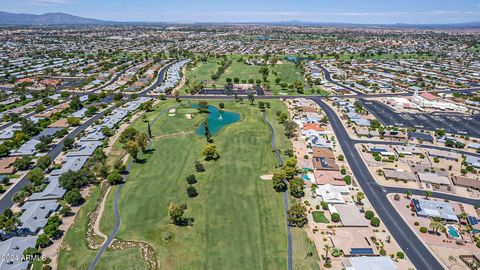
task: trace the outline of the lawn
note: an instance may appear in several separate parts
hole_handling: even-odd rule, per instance
[[[145,241],[153,245],[156,250],[161,269],[191,269],[195,268],[218,269],[275,269],[284,268],[287,263],[286,228],[282,194],[274,192],[269,181],[261,181],[258,176],[268,173],[278,164],[269,144],[270,135],[257,108],[246,104],[227,102],[225,109],[241,113],[242,120],[223,129],[214,139],[221,156],[217,162],[205,162],[207,172],[198,175],[199,182],[195,185],[200,195],[195,199],[187,198],[185,177],[194,171],[194,161],[201,159],[200,153],[205,145],[205,138],[192,134],[159,139],[153,144],[154,152],[145,157],[148,161],[143,164],[135,164],[123,189],[119,207],[122,223],[118,237],[124,239]],[[171,201],[188,203],[187,216],[196,219],[192,228],[179,227],[169,224],[167,216],[167,207]],[[113,224],[111,206],[109,202],[101,227],[104,232],[109,232]],[[275,109],[282,109],[280,102],[275,101],[268,114],[275,115]],[[165,123],[172,120],[166,117],[157,122],[159,133]],[[165,240],[165,235],[174,235],[170,240]],[[116,252],[108,251],[109,256],[115,256]],[[289,140],[278,138],[284,142]],[[108,259],[102,257],[101,262]],[[285,149],[291,146],[281,146]],[[153,209],[143,211],[138,209]],[[109,201],[113,198],[112,192]]]
[[[325,216],[323,211],[313,211],[312,214],[313,220],[317,223],[329,223],[329,221]]]

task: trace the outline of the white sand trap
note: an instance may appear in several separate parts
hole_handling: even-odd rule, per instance
[[[263,180],[272,180],[273,174],[266,174],[268,175],[263,175],[259,177]]]
[[[283,92],[279,92],[279,95],[288,95],[288,93]]]
[[[185,117],[188,119],[192,119],[192,114],[185,114]]]
[[[176,109],[174,108],[171,109],[167,112],[171,113],[175,113],[176,111]]]
[[[174,114],[176,113],[169,113],[168,116],[172,116],[171,117],[176,115]]]

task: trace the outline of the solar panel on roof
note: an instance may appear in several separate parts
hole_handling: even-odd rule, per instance
[[[351,248],[350,254],[353,255],[367,255],[374,254],[374,252],[372,248]]]
[[[470,225],[474,225],[478,224],[478,221],[476,217],[472,216],[467,216],[467,219]]]

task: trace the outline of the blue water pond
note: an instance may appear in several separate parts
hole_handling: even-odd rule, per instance
[[[241,118],[240,114],[232,112],[226,111],[221,110],[213,106],[208,105],[208,109],[209,113],[207,118],[208,122],[208,127],[211,135],[215,135],[224,127],[228,125],[236,122],[240,120]],[[197,135],[204,136],[205,134],[205,126],[203,122],[198,128],[196,132]],[[197,103],[191,106],[194,108],[198,108]]]

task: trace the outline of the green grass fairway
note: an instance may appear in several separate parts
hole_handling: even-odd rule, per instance
[[[194,68],[190,70],[187,70],[186,74],[186,78],[190,83],[194,82],[199,83],[205,80],[211,80],[211,75],[215,73],[217,70],[218,66],[217,62],[220,60],[216,58],[211,58],[206,62],[201,62]]]
[[[86,200],[87,200],[75,217],[75,222],[69,230],[67,231],[62,243],[58,260],[58,269],[87,269],[97,252],[96,250],[92,250],[87,247],[86,236],[88,217],[88,213],[93,211],[100,194],[100,187],[94,187],[90,195]],[[145,263],[141,258],[139,249],[128,249],[126,250],[118,251],[114,260],[109,258],[110,254],[104,254],[106,262],[100,262],[96,269],[148,269]]]
[[[312,214],[313,220],[317,223],[329,223],[329,221],[325,216],[323,211],[313,211]]]
[[[184,177],[194,172],[194,161],[202,160],[201,153],[206,143],[205,138],[194,134],[180,135],[159,138],[159,135],[172,134],[179,131],[168,122],[187,121],[162,115],[152,128],[152,134],[158,137],[153,144],[154,151],[141,156],[147,162],[134,164],[122,191],[119,206],[121,221],[118,239],[146,241],[154,247],[159,263],[159,269],[285,269],[287,265],[287,241],[283,194],[274,192],[271,181],[260,180],[259,176],[271,172],[278,163],[270,145],[270,132],[265,124],[257,107],[233,102],[225,102],[225,110],[241,113],[241,120],[224,128],[213,138],[221,156],[218,161],[202,162],[206,168],[205,173],[196,173],[198,182],[195,186],[200,194],[195,198],[188,198],[186,194],[187,184]],[[86,269],[96,252],[88,250],[85,245],[86,217],[81,215],[69,231],[60,255],[63,269]],[[114,268],[133,269],[145,269],[145,263],[141,260],[139,250],[107,251],[101,258],[98,269]],[[304,256],[312,247],[305,243],[306,232],[299,229],[293,232],[294,260],[295,269],[315,269],[314,257],[304,261]],[[185,216],[196,219],[192,227],[178,227],[168,223],[167,208],[171,201],[188,204]],[[283,127],[275,121],[275,111],[285,110],[285,105],[279,101],[270,101],[272,108],[266,112],[276,133],[276,143],[281,152],[291,148],[291,143],[283,134]],[[113,208],[114,188],[108,196],[100,229],[108,235],[114,225]],[[169,103],[148,114],[147,120],[158,116],[161,110],[173,104]],[[91,207],[82,208],[83,215],[91,211],[96,197],[86,203]],[[139,118],[132,126],[144,127],[143,119]],[[209,105],[218,105],[218,101],[210,101]],[[188,109],[179,107],[178,114]]]
[[[270,172],[277,163],[269,143],[270,135],[257,108],[249,105],[230,102],[226,102],[226,110],[242,113],[242,120],[223,129],[214,139],[221,155],[218,161],[205,163],[207,171],[198,175],[199,181],[196,185],[200,195],[193,199],[187,198],[185,177],[194,171],[194,161],[201,159],[200,153],[205,143],[205,139],[194,134],[190,135],[161,139],[154,143],[154,152],[146,157],[148,161],[144,164],[135,164],[123,189],[120,204],[120,212],[122,223],[118,237],[123,239],[142,240],[152,244],[156,249],[161,269],[193,269],[197,268],[216,269],[277,269],[284,268],[287,262],[286,227],[283,206],[282,194],[274,192],[269,181],[261,181],[258,176]],[[186,216],[196,218],[192,228],[177,227],[168,223],[167,208],[171,201],[188,203]],[[111,207],[102,222],[108,223],[102,226],[102,230],[109,231],[114,220],[107,216],[112,212]],[[155,125],[164,126],[170,119],[166,116]],[[172,240],[166,241],[163,236],[168,233],[174,234]],[[107,252],[110,256],[115,256],[116,252]],[[143,211],[138,209],[153,209]]]
[[[312,240],[308,239],[306,233],[303,229],[295,228],[291,229],[292,238],[293,260],[293,269],[298,270],[310,270],[319,269],[319,257],[315,245]],[[309,252],[313,256],[307,256]]]

